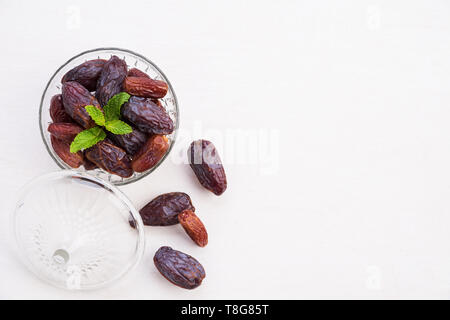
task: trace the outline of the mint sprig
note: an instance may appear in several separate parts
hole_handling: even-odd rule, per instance
[[[116,120],[107,121],[105,125],[105,128],[109,131],[115,134],[119,134],[119,135],[131,133],[132,132],[132,128],[126,123],[120,120],[116,119]]]
[[[115,95],[109,100],[104,108],[105,118],[106,121],[111,121],[120,119],[120,112],[121,106],[129,100],[130,96],[129,94],[125,92],[121,92],[121,93]]]
[[[92,105],[89,105],[85,106],[85,108],[88,113],[97,125],[101,126],[105,126],[105,117],[103,113],[99,108],[95,107]]]
[[[79,133],[74,139],[70,146],[70,152],[75,153],[83,149],[86,149],[91,147],[97,143],[105,139],[106,138],[106,134],[101,127],[97,126],[92,128],[85,130]]]
[[[74,139],[70,146],[70,152],[73,153],[89,148],[106,138],[106,134],[103,127],[108,131],[119,135],[131,133],[132,129],[128,124],[120,120],[120,110],[122,105],[127,102],[131,95],[125,92],[121,92],[112,97],[105,106],[103,111],[92,105],[85,106],[85,109],[97,125],[97,126],[85,130],[79,133]]]

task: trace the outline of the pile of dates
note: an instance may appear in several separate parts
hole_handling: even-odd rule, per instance
[[[50,114],[53,122],[49,125],[48,130],[51,134],[51,143],[54,150],[61,159],[72,168],[83,166],[86,170],[101,169],[124,178],[130,177],[135,172],[143,172],[155,166],[168,150],[169,144],[166,136],[172,133],[174,129],[174,124],[159,100],[167,94],[168,86],[164,81],[152,79],[145,73],[135,68],[128,69],[126,62],[116,56],[112,56],[109,60],[97,59],[87,61],[67,72],[62,79],[62,93],[52,97],[50,107]],[[109,99],[121,92],[126,92],[132,96],[121,108],[121,119],[130,125],[134,131],[120,136],[107,131],[107,138],[86,150],[75,153],[70,153],[70,144],[78,133],[85,129],[92,128],[95,124],[84,107],[88,105],[92,105],[101,109],[105,106]]]

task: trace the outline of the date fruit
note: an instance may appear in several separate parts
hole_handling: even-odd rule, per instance
[[[87,89],[77,82],[71,81],[65,82],[62,86],[62,97],[63,103],[65,110],[69,115],[74,120],[85,128],[90,128],[96,125],[95,123],[85,109],[85,106],[92,105],[100,109],[101,108],[97,100]]]
[[[112,56],[105,64],[99,78],[97,82],[96,93],[96,97],[102,107],[106,105],[110,98],[117,94],[121,91],[123,82],[127,74],[127,66],[125,61],[121,59],[116,56]]]
[[[107,60],[101,59],[97,59],[93,60],[90,60],[83,63],[67,72],[63,77],[61,81],[63,83],[69,81],[74,81],[79,83],[83,86],[90,91],[95,91],[96,89],[97,82],[105,64]]]
[[[127,76],[130,77],[141,77],[150,78],[150,76],[144,72],[136,68],[133,68],[129,70]]]
[[[199,140],[192,142],[188,150],[188,159],[191,167],[202,186],[211,191],[216,195],[220,195],[227,189],[227,181],[224,169],[217,151],[214,145],[210,141],[204,140]]]
[[[186,232],[189,236],[195,243],[201,247],[207,246],[208,240],[208,234],[204,225],[198,217],[192,210],[187,209],[178,214],[178,219],[180,223]]]
[[[64,122],[67,123],[74,122],[72,118],[68,115],[64,108],[61,94],[57,94],[51,98],[50,109],[50,114],[51,118],[54,123]]]
[[[156,253],[153,260],[156,267],[161,274],[169,281],[176,285],[186,289],[193,289],[199,286],[206,275],[203,266],[193,257],[182,252],[172,249],[171,247],[163,246]]]
[[[133,131],[131,133],[120,135],[112,134],[111,132],[107,132],[108,136],[112,141],[115,144],[122,148],[131,156],[137,153],[147,141],[147,135],[143,133],[135,128],[132,128]]]
[[[169,145],[168,140],[165,136],[157,135],[152,135],[147,141],[135,155],[134,155],[132,163],[132,169],[136,172],[143,172],[155,166],[158,162],[164,155],[168,149]]]
[[[59,139],[64,141],[70,143],[74,140],[75,136],[82,131],[84,131],[82,127],[74,123],[51,123],[48,128],[48,132],[49,132],[54,136]]]
[[[89,160],[99,167],[108,172],[123,177],[130,177],[133,173],[130,160],[128,156],[124,150],[107,141],[103,140],[85,151],[85,154],[88,159]]]
[[[150,226],[166,226],[173,225],[178,223],[178,214],[185,210],[195,211],[195,208],[192,204],[190,197],[186,193],[180,192],[172,192],[170,193],[162,194],[155,198],[147,204],[139,211],[144,224]]]
[[[164,135],[172,133],[174,129],[174,125],[172,120],[162,107],[159,106],[150,99],[132,96],[127,103],[122,106],[121,111],[124,118],[136,126],[140,131],[151,134],[160,134]]]
[[[167,93],[168,89],[168,85],[164,81],[156,80],[150,78],[142,77],[131,77],[129,76],[125,78],[123,85],[124,90],[131,95],[148,98],[155,98],[153,99],[163,98]]]
[[[83,155],[81,152],[73,153],[70,152],[70,143],[57,139],[55,136],[51,135],[50,137],[52,146],[57,155],[68,165],[73,168],[77,168],[81,166],[83,163]]]

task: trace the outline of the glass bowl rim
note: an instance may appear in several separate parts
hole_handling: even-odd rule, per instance
[[[170,153],[176,141],[178,133],[180,118],[178,102],[175,92],[169,80],[162,70],[154,63],[149,59],[142,55],[131,50],[114,47],[102,47],[84,51],[74,56],[68,60],[57,69],[50,78],[46,85],[41,98],[39,109],[39,119],[38,117],[40,134],[47,151],[56,164],[63,170],[76,170],[65,167],[58,161],[53,153],[53,149],[47,142],[44,135],[46,128],[43,128],[42,123],[42,112],[44,112],[44,100],[51,83],[59,72],[66,66],[76,59],[86,54],[88,54],[103,51],[115,51],[134,55],[142,59],[156,69],[164,78],[173,96],[176,113],[176,124],[174,128],[172,141],[167,151],[157,164],[153,167],[142,173],[136,178],[121,182],[111,183],[117,186],[130,184],[140,180],[147,176],[159,167],[166,159]],[[112,175],[112,174],[102,170],[108,175]],[[89,174],[89,170],[85,172]]]
[[[127,267],[115,276],[109,279],[94,285],[90,285],[75,289],[74,291],[87,291],[94,290],[106,287],[125,277],[137,266],[142,259],[145,250],[146,242],[144,226],[141,216],[133,204],[125,194],[116,186],[109,182],[95,176],[86,173],[73,170],[63,170],[61,171],[55,171],[43,174],[33,178],[21,187],[16,198],[16,203],[13,211],[11,215],[11,223],[16,247],[19,256],[29,270],[36,276],[43,281],[56,287],[68,290],[73,290],[40,274],[24,253],[23,246],[20,240],[19,233],[19,228],[17,223],[18,215],[18,211],[21,206],[20,202],[27,193],[40,182],[50,179],[63,178],[81,178],[96,184],[100,184],[102,188],[110,190],[119,201],[127,208],[137,224],[135,228],[138,233],[136,252],[133,257],[133,261],[130,262]]]

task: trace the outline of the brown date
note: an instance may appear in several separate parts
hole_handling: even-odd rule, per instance
[[[100,109],[101,108],[96,98],[85,88],[77,82],[71,81],[63,83],[62,88],[62,98],[65,111],[69,114],[70,117],[85,128],[90,128],[96,125],[95,123],[85,109],[85,106],[92,105]]]
[[[153,260],[156,267],[161,274],[169,281],[176,285],[186,289],[193,289],[199,286],[206,275],[203,267],[196,259],[189,255],[166,246],[163,246],[156,252]]]
[[[131,133],[120,135],[113,134],[107,131],[108,136],[112,142],[122,148],[131,156],[137,153],[146,142],[147,140],[147,135],[143,133],[135,128],[132,128],[133,131]]]
[[[48,132],[49,132],[54,136],[59,139],[67,142],[70,143],[73,141],[77,134],[84,130],[83,129],[83,128],[77,124],[73,123],[64,123],[60,122],[62,123],[51,123],[48,128]]]
[[[188,159],[191,167],[202,186],[211,191],[216,195],[220,195],[227,189],[227,181],[224,169],[217,151],[214,145],[210,141],[204,140],[193,141],[188,150]]]
[[[150,99],[132,96],[121,108],[122,116],[137,127],[140,131],[151,134],[163,134],[163,135],[172,133],[174,129],[174,125],[172,120],[165,110]]]
[[[57,94],[51,98],[50,107],[50,114],[51,118],[54,123],[63,122],[68,123],[72,122],[73,123],[74,121],[67,113],[64,108],[61,94]]]
[[[107,141],[103,140],[85,151],[85,154],[88,159],[89,160],[99,167],[110,173],[115,174],[122,177],[130,177],[133,173],[130,160],[128,156],[124,150]]]
[[[164,81],[156,80],[150,78],[142,77],[133,77],[127,76],[123,84],[123,89],[131,95],[143,97],[148,98],[155,98],[153,99],[163,98],[167,93],[168,89],[168,85]]]
[[[167,226],[179,223],[178,218],[178,214],[185,210],[195,211],[195,209],[190,198],[186,193],[180,192],[172,192],[170,193],[162,194],[155,198],[143,207],[139,212],[142,218],[144,225],[153,226]]]
[[[89,170],[93,170],[97,168],[98,168],[98,166],[89,160],[85,157],[84,156],[84,160],[83,165],[85,169],[89,171]]]
[[[105,64],[99,78],[97,82],[96,93],[96,97],[102,107],[106,105],[110,98],[117,94],[121,91],[123,82],[127,74],[127,66],[125,61],[121,59],[116,56],[112,56]]]
[[[51,135],[50,138],[53,149],[59,157],[62,160],[68,165],[73,168],[77,168],[81,166],[83,163],[83,155],[81,152],[73,153],[70,152],[70,143],[57,139],[55,136]]]
[[[68,71],[63,77],[61,81],[63,83],[69,81],[74,81],[79,83],[83,86],[90,91],[95,91],[98,79],[101,73],[106,62],[106,60],[102,59],[91,60],[87,61]]]
[[[165,113],[165,110],[160,100],[158,99],[151,99],[151,101],[158,105],[158,106],[164,110]]]
[[[194,212],[188,209],[187,209],[178,214],[178,219],[180,223],[186,232],[189,236],[195,243],[201,247],[207,246],[208,240],[208,234],[204,225],[202,222]]]
[[[135,155],[134,155],[132,163],[132,169],[136,172],[143,172],[155,166],[158,162],[164,155],[168,149],[169,146],[167,138],[165,136],[157,135],[152,135],[147,141]]]
[[[128,72],[127,76],[130,77],[141,77],[150,78],[150,76],[144,72],[136,68],[131,68]]]

